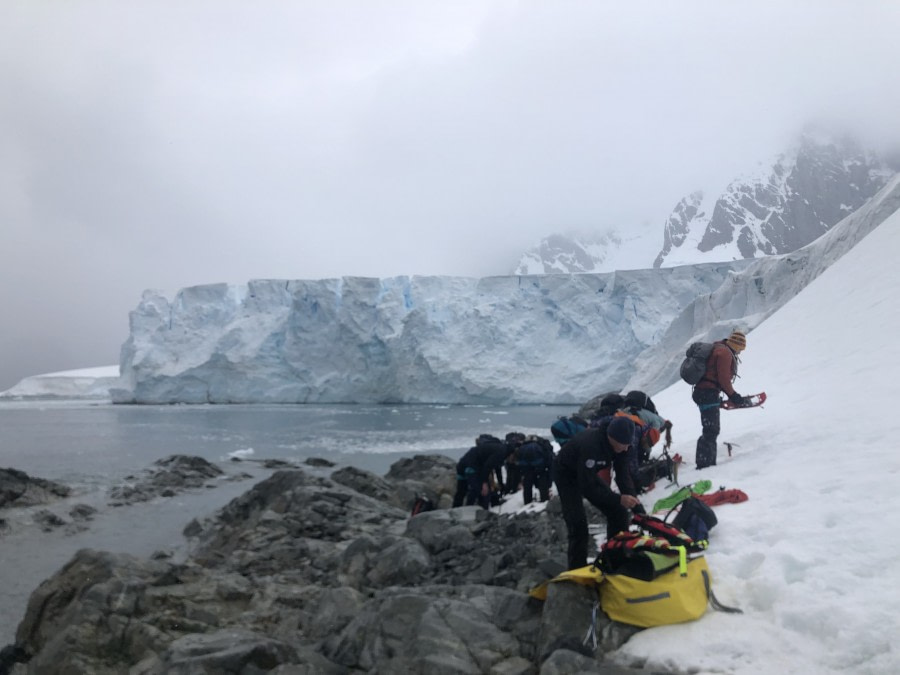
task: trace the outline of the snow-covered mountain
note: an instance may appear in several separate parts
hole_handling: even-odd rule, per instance
[[[858,209],[882,188],[893,172],[879,157],[863,151],[855,141],[847,137],[836,140],[810,132],[803,135],[793,148],[778,157],[770,168],[759,174],[743,176],[731,182],[720,196],[694,192],[679,202],[665,224],[663,247],[653,262],[654,267],[688,264],[704,260],[728,260],[789,253],[815,240],[844,218]]]
[[[603,273],[621,270],[650,268],[649,252],[655,250],[659,230],[646,228],[632,228],[626,234],[614,228],[607,229],[591,235],[553,234],[543,239],[538,246],[523,255],[512,274],[518,275],[553,274]]]
[[[678,380],[678,371],[687,345],[694,341],[721,339],[735,326],[749,330],[759,325],[786,303],[884,221],[900,211],[900,175],[897,175],[865,205],[815,241],[789,254],[757,258],[712,293],[698,296],[667,328],[660,340],[635,357],[633,375],[622,390],[635,389],[658,391]],[[893,217],[891,226],[897,227],[897,219]]]
[[[514,270],[514,274],[601,272],[754,258],[791,252],[815,240],[848,215],[860,207],[882,188],[896,170],[883,158],[863,149],[850,137],[835,137],[809,129],[800,136],[793,146],[770,162],[761,163],[760,168],[735,179],[722,191],[697,190],[686,196],[676,204],[663,226],[663,247],[659,250],[659,229],[629,228],[627,236],[616,230],[608,230],[593,236],[556,234],[547,237],[535,248],[525,253]]]

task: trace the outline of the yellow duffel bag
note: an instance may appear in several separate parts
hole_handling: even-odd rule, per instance
[[[638,627],[650,627],[691,621],[700,618],[705,612],[710,599],[711,578],[705,557],[698,557],[688,561],[683,575],[678,565],[650,581],[646,581],[621,574],[605,574],[600,585],[600,601],[602,609],[613,620]]]

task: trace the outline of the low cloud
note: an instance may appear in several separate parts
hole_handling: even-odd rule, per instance
[[[900,8],[892,3],[775,2],[683,3],[513,2],[425,3],[396,1],[254,6],[230,2],[135,7],[109,2],[54,5],[7,1],[0,11],[0,141],[1,300],[13,318],[1,341],[0,389],[33,372],[114,363],[127,332],[127,315],[145,288],[175,289],[192,284],[259,278],[307,278],[412,274],[489,275],[509,272],[521,252],[552,232],[662,224],[676,200],[697,187],[715,187],[779,151],[811,120],[842,124],[874,145],[900,147],[900,90],[894,85]]]

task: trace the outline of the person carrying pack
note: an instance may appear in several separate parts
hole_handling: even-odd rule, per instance
[[[732,384],[738,373],[739,355],[747,346],[746,334],[736,329],[724,340],[714,342],[708,350],[697,347],[706,343],[695,343],[690,346],[681,370],[683,378],[693,385],[692,398],[699,408],[702,428],[702,435],[697,440],[695,460],[697,470],[716,465],[717,453],[717,439],[720,432],[720,392],[724,392],[728,399],[735,403],[743,402],[743,397],[735,391]],[[692,351],[702,354],[707,352],[704,372],[698,381],[696,377],[696,357],[691,356]]]
[[[577,414],[567,416],[561,416],[551,425],[550,430],[554,439],[561,447],[574,437],[579,433],[588,427],[588,422]]]
[[[551,482],[551,469],[554,455],[552,445],[547,439],[533,435],[527,437],[524,443],[518,448],[516,455],[518,467],[522,478],[523,498],[524,505],[533,502],[533,488],[537,488],[540,502],[548,502]]]
[[[638,390],[632,390],[625,395],[622,406],[623,410],[640,418],[644,427],[650,427],[656,430],[659,435],[665,435],[665,446],[667,450],[671,447],[672,441],[671,430],[673,425],[671,421],[663,418],[659,413],[654,403],[646,393]],[[655,438],[651,444],[655,444],[659,438]]]
[[[517,452],[518,449],[526,439],[526,435],[522,432],[514,431],[506,434],[505,439],[505,443],[514,451],[507,458],[504,463],[505,473],[505,478],[501,489],[502,495],[511,494],[518,491],[521,481],[521,473],[518,465]]]

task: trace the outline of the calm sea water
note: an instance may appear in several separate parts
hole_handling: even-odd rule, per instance
[[[276,458],[298,462],[316,456],[384,475],[395,460],[417,454],[442,454],[455,459],[469,448],[479,433],[492,433],[501,437],[513,430],[549,436],[549,425],[560,415],[570,413],[574,407],[542,406],[497,407],[465,406],[379,406],[357,405],[313,406],[120,406],[78,403],[0,403],[0,467],[19,469],[33,476],[62,482],[73,488],[74,496],[50,507],[65,520],[73,503],[87,503],[99,511],[85,530],[65,529],[43,532],[32,523],[36,508],[0,510],[8,526],[0,531],[0,647],[12,641],[33,589],[68,561],[80,547],[146,556],[163,548],[178,557],[187,551],[181,532],[192,518],[204,518],[269,474],[258,463],[244,462],[236,465],[228,460],[233,452],[256,459]],[[237,482],[222,481],[216,489],[195,491],[143,504],[114,508],[107,504],[107,488],[120,483],[125,476],[147,469],[157,460],[173,454],[197,455],[218,464],[231,473],[249,472],[254,478]]]
[[[165,406],[125,406],[54,403],[0,403],[0,466],[16,468],[45,478],[94,482],[117,478],[171,454],[197,455],[211,461],[226,461],[236,450],[257,459],[276,458],[298,461],[317,456],[382,474],[399,458],[417,453],[440,453],[456,458],[469,448],[479,433],[493,433],[501,437],[512,430],[549,436],[549,426],[559,415],[571,412],[572,406],[521,406],[505,408],[476,406],[279,405]]]

